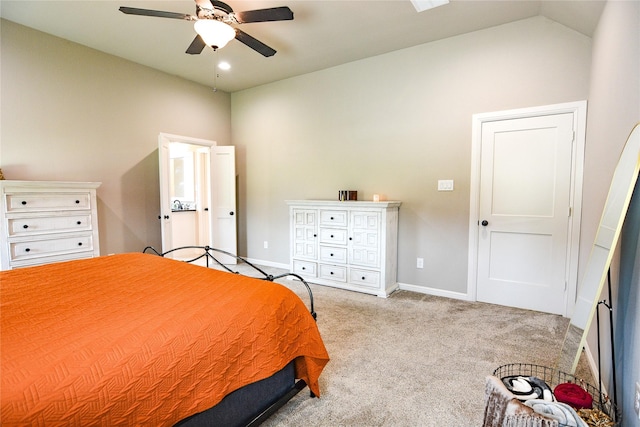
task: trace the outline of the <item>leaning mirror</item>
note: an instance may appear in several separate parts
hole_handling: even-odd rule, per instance
[[[573,374],[577,367],[582,349],[586,341],[586,336],[598,305],[598,299],[602,291],[633,191],[637,180],[640,167],[640,123],[634,127],[629,136],[614,173],[600,223],[582,281],[579,287],[575,306],[562,349],[557,368],[561,371]]]

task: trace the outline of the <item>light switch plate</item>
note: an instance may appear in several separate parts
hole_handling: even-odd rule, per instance
[[[438,191],[453,191],[454,189],[454,181],[452,180],[438,180]]]

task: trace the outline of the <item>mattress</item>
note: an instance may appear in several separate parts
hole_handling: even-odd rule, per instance
[[[243,386],[268,377],[294,360],[296,377],[305,380],[314,394],[320,395],[318,378],[329,358],[314,320],[304,304],[291,290],[279,284],[188,264],[152,255],[134,253],[101,257],[0,272],[1,321],[0,338],[1,366],[1,425],[172,425],[182,419],[212,407],[226,395]]]

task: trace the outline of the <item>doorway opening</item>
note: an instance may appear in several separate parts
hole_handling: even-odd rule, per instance
[[[192,246],[206,246],[211,244],[209,232],[210,214],[210,158],[210,147],[180,142],[169,142],[169,187],[172,217],[171,238],[173,247]],[[175,258],[186,260],[191,259],[200,254],[196,249],[176,252]]]
[[[159,156],[162,252],[184,246],[209,246],[235,254],[237,249],[235,202],[235,151],[233,146],[217,146],[214,141],[161,133],[158,138]],[[190,259],[192,254],[187,250],[173,252],[171,257],[179,259]],[[228,263],[235,263],[235,258],[229,257]]]

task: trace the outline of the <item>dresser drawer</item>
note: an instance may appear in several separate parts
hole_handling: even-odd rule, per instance
[[[349,274],[349,282],[358,285],[375,288],[379,287],[380,283],[380,273],[376,271],[363,270],[351,268]]]
[[[83,252],[75,252],[62,254],[58,254],[50,256],[32,258],[28,258],[22,259],[18,261],[14,261],[10,264],[12,269],[21,268],[40,265],[58,262],[71,261],[71,260],[86,259],[92,258],[95,256],[93,251],[85,251]]]
[[[91,196],[89,192],[80,192],[76,193],[34,193],[6,194],[6,212],[12,212],[54,211],[61,210],[85,210],[91,208]]]
[[[347,268],[343,266],[339,266],[331,265],[319,264],[319,278],[336,281],[346,282],[347,273]]]
[[[379,268],[380,264],[380,260],[379,251],[377,248],[373,249],[369,249],[365,247],[360,247],[352,246],[349,251],[349,263],[361,266],[375,268]]]
[[[320,210],[320,225],[327,226],[337,226],[346,227],[347,225],[348,211],[344,210]]]
[[[342,247],[320,246],[320,261],[324,262],[335,263],[339,263],[343,264],[347,262],[347,252],[346,248]]]
[[[311,262],[299,260],[293,260],[293,273],[299,275],[304,276],[317,277],[316,269],[317,271],[317,265],[315,262]]]
[[[320,243],[327,243],[332,244],[347,245],[347,229],[339,229],[321,228],[319,233],[320,235]]]
[[[76,252],[84,252],[93,250],[92,233],[80,234],[72,236],[56,237],[26,241],[10,242],[10,249],[9,253],[11,261],[18,261],[28,259],[50,256],[58,254],[66,254]]]
[[[10,237],[63,232],[80,231],[87,231],[92,229],[91,216],[88,212],[87,214],[82,214],[62,216],[32,216],[30,217],[24,216],[17,218],[8,218],[8,234]]]

